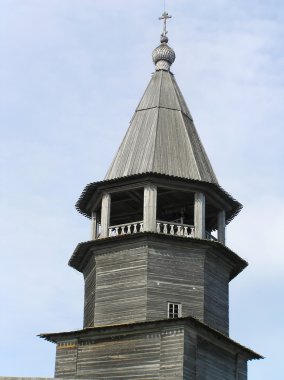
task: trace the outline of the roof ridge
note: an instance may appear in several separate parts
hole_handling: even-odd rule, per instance
[[[186,115],[186,114],[179,109],[175,108],[168,107],[159,105],[158,106],[154,106],[141,109],[136,110],[135,112],[138,112],[145,111],[157,108],[166,109],[170,110],[175,111],[181,112]]]
[[[181,116],[182,122],[183,128],[184,126],[185,133],[188,137],[188,142],[189,148],[192,154],[195,164],[199,177],[199,180],[201,180],[201,174],[199,168],[198,163],[195,156],[192,146],[192,142],[191,140],[185,124],[182,114],[179,116]]]
[[[178,85],[175,79],[174,75],[172,75],[171,79],[176,97],[181,109],[182,113],[186,115],[193,121],[193,119],[189,109],[186,102]],[[184,110],[185,108],[185,112]]]
[[[152,162],[152,170],[154,170],[154,166],[156,154],[156,149],[157,137],[159,124],[160,112],[160,107],[155,107],[158,108],[157,120],[156,121],[157,126],[156,129],[154,145],[154,152]],[[159,96],[158,101],[158,105],[160,102],[161,95],[162,81],[163,75],[163,71],[161,71],[160,81]]]

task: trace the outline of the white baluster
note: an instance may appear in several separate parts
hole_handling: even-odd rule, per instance
[[[181,236],[181,226],[178,226],[177,229],[177,235],[180,236]]]
[[[195,237],[195,229],[193,226],[190,230],[190,237]]]
[[[188,227],[185,226],[183,232],[184,230],[184,235],[185,237],[189,237],[188,231]]]
[[[141,224],[140,222],[140,232],[143,232],[144,230],[144,228],[142,227],[144,227],[142,222]]]
[[[134,226],[133,233],[137,233],[137,224],[132,225]]]
[[[161,226],[160,228],[161,223],[157,223],[157,233],[160,233],[161,231]]]
[[[167,225],[165,222],[163,225],[163,233],[166,234],[168,233],[167,229]]]
[[[127,234],[131,234],[131,224],[127,226]]]
[[[110,233],[112,233],[112,229],[110,227],[108,230],[108,235],[109,237],[113,235]]]
[[[170,227],[170,234],[173,235],[175,234],[174,229],[174,225],[171,224]]]

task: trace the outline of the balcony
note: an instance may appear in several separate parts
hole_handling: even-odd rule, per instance
[[[101,203],[92,213],[92,223],[91,236],[93,240],[109,237],[114,237],[127,235],[131,235],[144,232],[149,232],[178,237],[187,238],[206,239],[212,241],[218,241],[225,245],[226,212],[211,205],[209,201],[206,202],[205,195],[200,192],[195,192],[179,191],[175,189],[163,188],[159,188],[152,184],[146,184],[144,188],[110,193],[105,192],[102,196]],[[217,231],[216,236],[211,235],[211,231]]]
[[[162,221],[156,221],[156,232],[162,234],[182,237],[187,238],[192,237],[190,238],[195,238],[195,227],[191,225]],[[112,226],[109,227],[108,234],[109,237],[113,237],[131,234],[139,233],[144,231],[143,221],[137,221],[137,222]]]

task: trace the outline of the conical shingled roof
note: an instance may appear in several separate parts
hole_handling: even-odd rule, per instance
[[[148,86],[138,106],[132,119],[128,130],[105,178],[106,180],[144,173],[157,173],[214,183],[218,182],[194,125],[190,112],[172,73],[171,72],[167,69],[159,69],[154,73]],[[165,48],[163,43],[160,48]]]

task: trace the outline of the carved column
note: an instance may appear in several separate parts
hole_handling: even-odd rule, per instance
[[[218,213],[218,241],[222,243],[223,244],[225,244],[226,240],[226,236],[225,232],[226,228],[226,214],[224,210],[223,210]]]
[[[110,222],[111,199],[111,198],[110,194],[106,193],[104,193],[102,198],[101,217],[101,233],[100,237],[103,238],[108,237],[109,226]]]
[[[194,217],[195,233],[195,237],[202,239],[205,239],[205,197],[203,193],[199,192],[197,192],[196,194],[195,192],[194,212]]]
[[[143,215],[144,231],[155,232],[156,232],[156,225],[157,203],[157,187],[153,185],[146,185],[144,189],[144,206]]]

